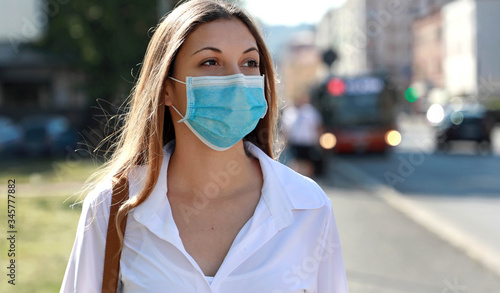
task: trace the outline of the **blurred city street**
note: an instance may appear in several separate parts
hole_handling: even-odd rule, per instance
[[[498,232],[500,201],[498,142],[494,143],[494,154],[476,154],[474,147],[466,144],[454,146],[449,153],[434,152],[433,128],[420,118],[401,118],[399,126],[403,138],[402,143],[389,154],[381,155],[345,155],[331,157],[328,176],[323,182],[323,186],[332,200],[339,227],[350,288],[351,292],[500,292],[500,236]]]

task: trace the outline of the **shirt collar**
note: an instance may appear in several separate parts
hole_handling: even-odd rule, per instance
[[[162,205],[162,202],[169,203],[166,197],[167,193],[167,184],[166,180],[169,161],[175,147],[175,141],[171,141],[165,145],[163,149],[163,157],[159,176],[155,186],[150,195],[145,201],[134,209],[134,218],[138,221],[144,224],[155,214]],[[147,170],[146,166],[135,167],[129,176],[129,181],[130,187],[129,192],[133,195],[137,195],[143,187]]]
[[[275,221],[277,229],[280,230],[290,225],[293,220],[292,210],[293,206],[287,193],[277,175],[275,172],[273,164],[278,163],[273,160],[259,148],[250,142],[245,141],[244,143],[246,151],[259,160],[263,176],[262,196],[271,214]]]
[[[262,198],[263,198],[278,230],[283,229],[291,224],[293,220],[293,209],[302,208],[317,208],[307,203],[299,203],[291,198],[290,189],[285,187],[281,177],[276,170],[278,162],[272,159],[259,148],[250,142],[245,141],[244,146],[246,151],[259,160],[263,176]],[[170,206],[166,196],[167,192],[167,184],[166,180],[169,161],[175,147],[175,141],[170,141],[163,149],[163,158],[158,180],[151,194],[144,202],[134,209],[134,218],[139,222],[146,224],[158,211],[161,207],[166,208]],[[143,187],[146,170],[146,166],[141,166],[134,169],[129,176],[130,190],[130,194],[138,194]]]

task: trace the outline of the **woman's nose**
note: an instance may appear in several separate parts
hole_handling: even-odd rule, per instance
[[[226,66],[225,65],[224,75],[231,75],[243,73],[238,63],[231,63]]]

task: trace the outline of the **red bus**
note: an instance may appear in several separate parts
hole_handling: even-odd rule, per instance
[[[313,105],[317,108],[323,118],[324,132],[320,139],[320,145],[326,150],[332,150],[338,153],[361,153],[370,152],[383,153],[401,142],[401,137],[395,126],[397,92],[388,79],[373,75],[367,75],[356,77],[345,78],[339,77],[329,77],[314,90],[311,96]]]

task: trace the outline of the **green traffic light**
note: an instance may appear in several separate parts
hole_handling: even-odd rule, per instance
[[[409,87],[405,92],[405,98],[408,102],[412,103],[416,101],[417,101],[418,97],[418,93],[416,89],[412,87]]]

